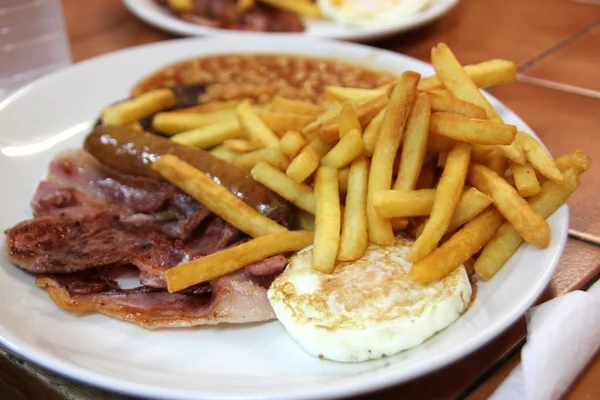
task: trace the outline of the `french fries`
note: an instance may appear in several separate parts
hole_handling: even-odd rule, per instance
[[[179,12],[188,12],[192,11],[194,7],[193,2],[193,0],[167,0],[167,3],[170,8],[174,11]]]
[[[430,108],[428,96],[424,94],[419,94],[416,99],[408,119],[401,156],[398,174],[395,182],[393,188],[397,190],[410,190],[414,189],[422,168],[426,150],[429,132],[430,114]]]
[[[177,102],[175,95],[170,89],[163,88],[150,91],[132,99],[106,107],[103,111],[102,116],[102,121],[104,125],[125,125],[149,116],[159,111],[175,106]]]
[[[374,193],[373,205],[377,213],[384,218],[404,218],[422,216],[428,216],[432,209],[435,197],[436,189],[423,189],[419,190],[384,190]]]
[[[453,232],[460,227],[475,217],[492,204],[492,198],[473,187],[471,187],[463,192],[454,212],[446,232]]]
[[[258,149],[258,146],[254,143],[250,142],[249,140],[243,139],[228,139],[223,141],[223,145],[227,148],[237,153],[245,153],[253,151]]]
[[[468,65],[464,66],[465,74],[480,88],[485,88],[497,85],[505,84],[514,81],[517,70],[517,65],[511,61],[498,59],[494,59],[477,64]],[[421,79],[418,89],[421,91],[428,91],[444,89],[444,84],[439,76],[435,75]]]
[[[259,117],[263,120],[268,127],[280,137],[284,135],[288,131],[300,131],[307,125],[317,119],[316,115],[297,114],[269,111],[263,111],[258,113]]]
[[[360,133],[357,129],[353,129],[345,135],[321,160],[321,165],[339,169],[348,165],[363,152],[363,141]]]
[[[367,126],[364,131],[363,138],[363,144],[364,152],[367,156],[372,157],[375,147],[381,128],[385,114],[387,108],[383,108],[371,121]]]
[[[238,120],[243,132],[252,140],[264,147],[272,147],[279,148],[279,138],[263,121],[254,111],[250,102],[248,101],[244,101],[236,107],[236,109]]]
[[[211,113],[217,111],[228,110],[234,110],[236,106],[241,102],[237,100],[229,100],[225,101],[213,102],[205,104],[201,104],[194,106],[175,110],[170,113]]]
[[[457,143],[451,151],[448,156],[445,167],[438,185],[434,202],[432,208],[430,217],[426,224],[422,233],[417,239],[407,254],[406,259],[410,262],[416,262],[424,257],[432,251],[447,230],[463,189],[470,161],[471,147],[467,144],[461,143]]]
[[[342,104],[338,102],[334,102],[321,114],[317,118],[317,119],[302,129],[302,133],[304,134],[308,141],[312,141],[319,134],[318,130],[320,125],[324,122],[339,116],[343,108]]]
[[[225,146],[225,145],[221,144],[209,150],[210,153],[215,157],[228,162],[232,164],[237,157],[238,154]]]
[[[205,113],[193,113],[171,112],[162,112],[155,115],[152,120],[152,128],[157,131],[167,135],[172,135],[198,128],[218,123],[222,123],[226,121],[236,121],[235,109],[226,109]]]
[[[269,257],[293,251],[298,251],[310,245],[314,238],[314,233],[310,231],[304,231],[292,232],[286,231],[263,236],[209,255],[177,266],[167,270],[165,274],[168,290],[172,293],[235,271]]]
[[[341,196],[345,195],[348,191],[349,177],[351,167],[347,167],[347,168],[340,169],[338,172],[338,183]]]
[[[523,150],[528,161],[542,174],[549,179],[559,183],[564,182],[564,179],[551,156],[537,140],[528,134],[521,132],[517,132],[517,139],[519,144]]]
[[[473,143],[491,145],[507,145],[511,144],[516,135],[516,127],[499,122],[469,118],[450,113],[440,112],[436,112],[431,115],[429,126],[430,132],[459,141]]]
[[[414,263],[410,272],[410,276],[414,282],[428,282],[441,279],[465,262],[484,246],[486,242],[490,240],[505,220],[502,216],[494,207],[490,207],[470,221],[461,229],[452,236],[439,247],[416,263]]]
[[[164,155],[152,164],[152,169],[160,173],[165,179],[185,192],[216,214],[235,227],[253,237],[261,236],[279,232],[287,232],[287,229],[261,214],[233,194],[223,186],[217,183],[203,172],[172,155]]]
[[[288,158],[292,159],[298,155],[302,150],[302,149],[306,147],[307,143],[306,139],[299,133],[295,131],[287,131],[281,139],[279,144],[279,148],[283,154],[285,154]]]
[[[321,167],[317,170],[315,182],[315,194],[317,201],[317,206],[315,230],[313,254],[313,268],[324,273],[331,273],[334,268],[340,240],[341,218],[338,184],[337,170],[329,167]]]
[[[349,172],[346,199],[339,250],[337,258],[342,261],[350,261],[358,259],[365,254],[368,244],[368,233],[366,209],[367,189],[368,180],[369,160],[365,156],[361,156],[353,162]]]
[[[177,143],[200,148],[208,149],[225,141],[225,140],[241,138],[244,136],[236,119],[232,119],[179,133],[171,137],[171,140]]]
[[[591,158],[586,155],[580,150],[575,150],[575,151],[559,156],[555,161],[557,168],[562,172],[563,172],[570,168],[574,168],[578,174],[580,174],[586,171],[590,168],[591,164]]]
[[[500,228],[495,235],[485,246],[475,263],[475,270],[480,277],[486,281],[492,278],[516,251],[521,244],[523,240],[521,236],[510,223],[505,222]],[[535,196],[530,198],[528,202],[532,209],[542,217],[547,218],[555,212],[579,186],[579,178],[576,168],[570,168],[563,173],[564,183],[560,184],[552,181],[547,181],[543,186],[540,192]]]
[[[537,213],[530,206],[518,193],[512,186],[490,169],[480,164],[474,164],[470,166],[469,177],[469,182],[478,189],[492,197],[495,206],[502,214],[515,228],[523,238],[527,242],[542,248],[546,248],[549,244],[550,234],[548,223]]]
[[[274,148],[264,148],[239,155],[234,162],[235,165],[247,170],[251,170],[259,162],[263,161],[280,170],[281,171],[285,171],[288,167],[290,163],[289,159],[278,149]]]
[[[325,92],[331,95],[335,98],[341,101],[354,103],[368,101],[373,99],[382,95],[389,95],[396,82],[391,82],[375,89],[368,89],[352,88],[336,86],[325,86]]]
[[[516,188],[520,196],[525,198],[536,195],[540,190],[540,185],[536,176],[535,171],[530,163],[528,163],[521,165],[510,161],[510,167]]]
[[[474,104],[448,96],[446,96],[430,92],[426,93],[433,112],[444,112],[458,114],[467,117],[479,119],[486,119],[487,115],[486,110]]]
[[[289,99],[279,96],[275,96],[272,100],[267,109],[274,112],[300,114],[312,116],[316,116],[321,113],[321,107],[318,105],[302,101],[297,100]]]
[[[366,127],[370,122],[388,103],[388,98],[385,94],[355,107],[355,110],[362,127]],[[335,144],[340,139],[339,134],[339,115],[325,121],[320,124],[320,128],[319,135],[325,144]]]
[[[419,74],[411,71],[407,71],[402,74],[393,91],[383,120],[380,134],[375,147],[369,174],[367,208],[369,238],[372,243],[383,245],[392,245],[395,241],[394,235],[390,221],[378,215],[373,206],[374,193],[381,190],[386,190],[391,188],[394,161],[411,108],[417,96],[416,88],[420,78]]]
[[[339,117],[339,127],[338,125],[339,135],[341,140],[349,131],[355,130],[362,134],[362,127],[355,110],[349,103],[345,103]]]
[[[288,176],[265,162],[259,162],[251,171],[252,178],[258,182],[277,193],[298,207],[316,216],[316,198],[312,188],[309,186],[298,183]]]
[[[301,153],[292,160],[286,170],[286,174],[291,178],[298,183],[304,182],[319,166],[319,158],[312,146],[306,146]]]

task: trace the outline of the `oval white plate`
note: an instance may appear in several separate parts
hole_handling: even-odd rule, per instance
[[[265,33],[269,35],[291,37],[305,35],[353,41],[369,41],[405,32],[429,23],[445,14],[458,4],[459,0],[432,0],[431,6],[425,10],[417,14],[389,24],[383,24],[378,26],[364,27],[351,26],[328,20],[305,20],[306,31],[302,33]],[[178,18],[164,8],[160,6],[153,0],[123,0],[126,7],[137,17],[158,28],[176,34],[185,36],[214,35],[230,35],[261,36],[266,34],[241,31],[235,31],[213,28],[187,22]]]
[[[491,282],[480,284],[477,298],[471,308],[454,324],[417,348],[388,358],[360,364],[343,364],[316,359],[305,354],[287,334],[277,321],[252,325],[201,327],[197,329],[150,331],[97,314],[79,315],[63,312],[52,303],[44,291],[35,287],[33,277],[10,265],[5,258],[0,258],[0,342],[30,360],[57,372],[88,383],[125,393],[152,398],[191,399],[204,398],[249,399],[334,398],[373,390],[402,382],[442,367],[482,346],[509,326],[531,306],[547,284],[560,259],[566,240],[569,210],[564,205],[549,219],[552,236],[550,247],[544,250],[524,245]],[[287,53],[293,48],[295,54],[337,58],[397,73],[409,68],[428,75],[434,70],[425,63],[400,55],[360,45],[305,38],[266,38],[260,41],[211,38],[171,41],[125,50],[80,63],[35,82],[0,104],[0,187],[4,187],[3,206],[0,210],[0,228],[5,229],[31,216],[29,203],[38,181],[44,178],[49,161],[60,150],[80,146],[87,131],[103,106],[128,94],[128,90],[138,79],[170,62],[199,55],[219,53]],[[492,99],[501,116],[509,123],[531,133],[525,123],[500,103]]]

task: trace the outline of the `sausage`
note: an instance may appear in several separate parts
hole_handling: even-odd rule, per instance
[[[84,149],[102,163],[126,174],[151,178],[162,179],[159,173],[151,169],[150,164],[165,154],[171,154],[201,170],[216,181],[227,188],[235,195],[253,207],[262,214],[284,225],[290,220],[290,209],[286,201],[277,194],[251,178],[250,174],[242,169],[217,158],[203,150],[178,144],[170,140],[151,133],[138,132],[125,127],[100,125],[96,127],[87,137],[84,144]]]

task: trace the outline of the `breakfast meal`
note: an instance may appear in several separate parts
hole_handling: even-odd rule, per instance
[[[5,230],[5,255],[11,263],[36,277],[35,283],[63,310],[75,313],[97,312],[150,329],[187,327],[206,324],[262,322],[277,319],[300,347],[315,357],[344,362],[357,362],[388,356],[416,346],[452,324],[475,302],[477,285],[493,279],[523,243],[543,249],[550,245],[550,227],[547,220],[579,186],[579,176],[590,168],[591,159],[578,149],[554,159],[536,138],[505,122],[480,89],[514,81],[516,64],[499,58],[463,67],[447,45],[440,42],[430,52],[436,75],[425,77],[414,71],[383,72],[335,60],[279,54],[221,54],[178,61],[143,78],[131,88],[131,97],[106,105],[80,148],[60,152],[50,163],[47,176],[37,187],[31,203],[33,217]],[[350,7],[351,2],[298,0],[212,1],[194,1],[194,7],[209,7],[226,28],[254,29],[255,18],[239,18],[238,12],[271,13],[270,7],[293,13],[304,7]],[[386,5],[402,4],[403,13],[414,3],[389,1]],[[218,11],[228,15],[230,6],[235,18],[227,23]],[[166,1],[171,6],[185,7],[187,1]],[[352,8],[345,8],[345,14],[351,20]]]
[[[214,28],[263,32],[301,32],[305,31],[304,19],[327,19],[348,25],[363,26],[383,24],[400,20],[419,13],[430,6],[431,0],[387,0],[378,2],[359,0],[156,0],[159,5],[167,9],[176,16],[186,22]]]

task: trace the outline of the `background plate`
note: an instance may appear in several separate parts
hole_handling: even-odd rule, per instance
[[[433,0],[429,8],[417,14],[389,24],[367,27],[361,27],[345,25],[334,21],[320,20],[306,20],[306,31],[302,33],[256,33],[241,31],[234,31],[207,27],[183,21],[176,17],[163,7],[159,6],[154,0],[123,0],[126,7],[137,17],[158,28],[176,34],[186,36],[193,36],[206,35],[210,36],[219,35],[227,36],[243,34],[245,36],[260,36],[264,35],[292,37],[297,36],[312,36],[353,41],[369,41],[405,32],[426,24],[444,15],[457,5],[460,0]]]
[[[549,281],[565,245],[568,223],[568,209],[564,205],[549,220],[552,236],[550,248],[543,250],[524,244],[491,282],[480,284],[476,301],[458,321],[419,347],[388,358],[359,364],[344,364],[316,359],[305,354],[287,334],[277,321],[252,325],[201,327],[195,329],[150,331],[97,314],[79,315],[63,312],[50,301],[45,291],[35,287],[33,277],[9,264],[5,257],[0,259],[0,342],[25,358],[57,372],[91,384],[130,394],[155,398],[197,399],[201,397],[227,399],[252,398],[280,399],[301,398],[332,398],[373,390],[405,381],[446,365],[483,345],[509,326],[534,302]],[[404,56],[359,45],[306,38],[265,38],[259,41],[240,39],[213,38],[177,40],[133,48],[92,59],[34,82],[0,104],[0,184],[4,189],[3,206],[0,212],[0,228],[5,229],[31,216],[29,203],[38,181],[44,178],[49,161],[60,150],[79,146],[102,107],[127,95],[131,85],[147,74],[173,61],[205,54],[224,53],[288,53],[291,48],[295,54],[330,57],[397,73],[409,68],[427,75],[434,73],[430,65]],[[493,98],[494,105],[505,120],[525,131],[532,132],[517,116]]]

